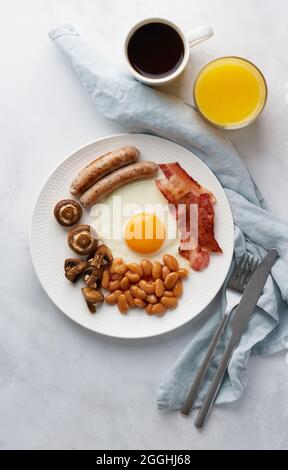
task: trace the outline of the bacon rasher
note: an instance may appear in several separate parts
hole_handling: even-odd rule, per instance
[[[197,271],[201,271],[207,267],[209,263],[209,257],[211,252],[222,253],[222,251],[214,236],[214,212],[213,205],[216,201],[215,196],[196,181],[176,162],[175,163],[161,164],[159,165],[166,178],[156,180],[156,184],[158,188],[170,204],[174,206],[174,213],[181,236],[181,243],[189,241],[190,219],[190,210],[191,204],[198,204],[198,245],[192,249],[182,249],[179,246],[179,253],[184,257],[189,260],[192,268]],[[182,217],[180,217],[178,209],[179,204],[186,205],[185,228]]]
[[[178,184],[186,188],[188,192],[197,197],[202,194],[209,194],[212,203],[216,202],[215,195],[202,186],[187,173],[177,162],[172,162],[174,163],[162,164],[159,165],[166,178],[172,182],[176,183],[175,186]]]

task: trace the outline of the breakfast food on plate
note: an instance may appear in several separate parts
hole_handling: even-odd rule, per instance
[[[83,273],[88,264],[87,262],[80,259],[74,258],[68,258],[70,259],[66,259],[64,263],[64,267],[65,277],[73,283],[77,281],[77,280]]]
[[[159,261],[165,252],[172,254],[178,261],[180,267],[189,269],[189,261],[179,255],[178,248],[180,241],[180,234],[177,228],[177,222],[168,208],[167,201],[158,189],[153,178],[131,182],[107,195],[101,206],[95,205],[90,211],[91,225],[101,240],[109,246],[115,258],[121,258],[128,262],[140,264],[142,258],[149,258],[150,262]],[[115,200],[121,200],[121,208],[132,208],[126,212],[122,211],[121,218],[117,217],[120,211],[115,210]],[[101,207],[106,210],[101,211]]]
[[[101,287],[102,269],[95,266],[88,265],[85,269],[83,273],[83,279],[86,285],[91,288],[95,289],[99,289]]]
[[[190,220],[190,204],[198,204],[198,246],[190,250],[183,250],[179,247],[179,253],[188,260],[195,271],[200,271],[204,269],[208,266],[210,253],[223,253],[214,236],[214,210],[213,205],[216,201],[214,195],[203,187],[188,174],[176,161],[175,163],[163,164],[159,165],[166,178],[156,180],[156,184],[169,203],[174,206],[177,223],[182,232],[181,242],[189,241],[184,239],[184,232],[181,228],[181,221],[177,216],[177,207],[181,204],[186,205],[186,221]],[[186,238],[188,233],[185,233]]]
[[[130,164],[111,173],[98,181],[80,196],[80,201],[83,207],[88,208],[116,189],[134,180],[149,177],[153,177],[158,171],[158,165],[151,161],[143,161],[131,164]]]
[[[183,293],[183,281],[189,274],[191,268],[196,272],[208,267],[210,253],[221,253],[222,251],[214,236],[214,205],[216,201],[214,195],[196,181],[177,163],[157,164],[152,161],[136,161],[140,152],[134,147],[123,147],[98,158],[82,169],[73,181],[70,188],[71,193],[80,197],[81,205],[86,208],[94,207],[90,210],[91,225],[77,225],[70,229],[67,236],[70,248],[83,258],[69,258],[65,260],[64,267],[65,277],[73,283],[81,278],[84,285],[82,293],[90,312],[95,313],[96,307],[104,301],[108,305],[117,305],[120,312],[125,315],[131,308],[144,309],[148,315],[161,317],[169,310],[175,309]],[[63,225],[70,225],[78,221],[82,214],[82,209],[75,200],[62,200],[56,206],[54,211],[56,219]],[[192,240],[191,221],[198,230],[198,237],[193,247],[183,248],[183,243]],[[191,217],[191,205],[197,205],[198,224]],[[115,200],[121,201],[122,209],[115,209]],[[160,166],[164,177],[155,179]],[[184,209],[185,223],[180,208],[180,203]],[[104,205],[95,204],[101,201]],[[101,207],[105,209],[101,214]]]
[[[89,265],[97,267],[99,269],[101,268],[102,270],[109,267],[111,264],[113,260],[113,256],[111,250],[106,245],[102,243],[97,249],[93,255],[93,256],[88,257],[88,261]]]
[[[98,245],[98,240],[94,238],[91,233],[91,228],[89,225],[81,224],[72,228],[68,233],[67,237],[68,243],[71,249],[79,255],[86,255],[90,254],[95,251]]]
[[[111,251],[106,245],[102,244],[95,249],[97,250],[89,255],[87,260],[84,260],[76,258],[69,258],[65,260],[64,267],[65,277],[69,280],[74,283],[81,277],[82,277],[86,287],[82,288],[82,293],[90,312],[95,314],[96,310],[96,305],[103,302],[104,298],[101,288],[103,285],[102,279],[104,280],[106,271],[111,265],[113,258]],[[85,230],[90,230],[90,225],[84,226]]]
[[[70,199],[66,199],[58,202],[54,209],[54,215],[59,224],[66,226],[71,226],[79,222],[82,215],[82,209],[80,205],[77,201]]]
[[[71,183],[70,190],[72,195],[79,196],[96,182],[113,171],[128,164],[135,162],[138,158],[139,152],[136,147],[131,146],[121,148],[108,153],[96,159],[83,168]]]
[[[91,313],[96,313],[96,305],[103,302],[104,298],[103,294],[101,290],[96,290],[92,288],[89,287],[81,288],[83,296]]]
[[[179,299],[182,295],[183,291],[183,286],[182,279],[188,275],[188,271],[184,269],[179,270],[179,265],[177,259],[169,254],[163,254],[162,262],[156,261],[152,263],[149,259],[141,259],[140,264],[134,263],[130,263],[126,264],[121,258],[114,259],[109,270],[105,271],[105,285],[103,285],[104,278],[102,278],[102,287],[111,292],[105,296],[105,302],[109,305],[118,305],[119,311],[124,314],[131,308],[136,308],[144,309],[150,315],[162,316],[167,310],[176,308]],[[165,266],[168,270],[169,274],[163,274]]]

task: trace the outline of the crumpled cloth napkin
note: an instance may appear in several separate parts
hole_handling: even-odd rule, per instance
[[[247,170],[230,142],[218,131],[206,124],[192,107],[171,96],[139,83],[128,73],[116,69],[81,40],[76,30],[71,25],[63,25],[50,32],[49,37],[60,50],[78,76],[81,84],[102,114],[131,132],[154,134],[172,140],[194,152],[215,174],[224,188],[232,209],[235,225],[235,258],[239,259],[246,250],[255,256],[262,256],[273,247],[278,249],[280,256],[273,268],[257,306],[239,345],[233,355],[228,372],[217,398],[218,403],[230,402],[239,398],[245,390],[247,383],[247,364],[251,354],[264,354],[277,352],[288,346],[288,264],[285,258],[288,247],[288,225],[268,211],[262,197]],[[193,338],[161,384],[158,391],[158,408],[176,409],[180,408],[191,384],[225,308],[225,297],[222,291],[215,300],[215,312]],[[195,406],[200,405],[209,384],[209,375],[204,384]]]

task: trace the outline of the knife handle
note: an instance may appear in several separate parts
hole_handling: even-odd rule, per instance
[[[202,427],[209,413],[214,402],[221,384],[226,371],[234,350],[238,343],[235,344],[235,341],[230,340],[225,349],[223,356],[219,365],[217,369],[202,406],[199,411],[195,421],[195,425],[198,429]]]
[[[198,393],[206,374],[210,364],[212,358],[220,337],[221,337],[230,315],[229,314],[225,314],[222,319],[218,326],[213,338],[210,344],[209,348],[199,369],[192,385],[185,400],[184,404],[181,410],[181,415],[187,416],[190,412],[191,408],[192,408]]]

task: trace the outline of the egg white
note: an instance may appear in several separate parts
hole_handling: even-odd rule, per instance
[[[180,266],[189,269],[189,262],[178,254],[178,249],[180,242],[176,221],[168,207],[167,201],[157,187],[154,179],[148,179],[129,183],[117,189],[108,195],[102,202],[97,204],[92,207],[90,212],[91,220],[91,225],[102,242],[108,245],[112,252],[114,258],[122,258],[126,263],[131,262],[139,263],[144,258],[148,258],[152,261],[162,261],[163,254],[167,253],[173,255],[178,261]],[[130,249],[126,242],[124,237],[126,224],[134,214],[142,213],[144,212],[155,214],[165,227],[165,239],[159,250],[150,254],[142,254]]]

